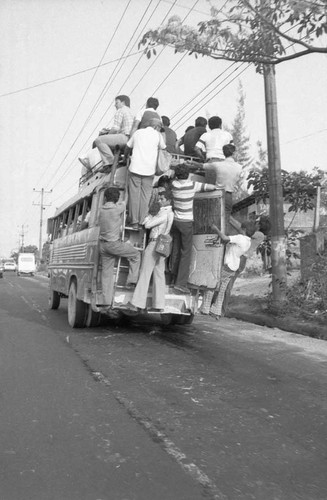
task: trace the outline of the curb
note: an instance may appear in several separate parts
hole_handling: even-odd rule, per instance
[[[267,313],[252,311],[247,312],[243,310],[240,310],[236,304],[231,304],[227,313],[226,312],[226,317],[231,317],[240,320],[272,328],[278,328],[282,330],[290,332],[323,340],[327,340],[327,326],[303,320],[303,321],[293,317],[276,317]],[[248,302],[248,297],[244,297],[244,299]]]

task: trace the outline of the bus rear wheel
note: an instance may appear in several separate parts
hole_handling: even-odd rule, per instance
[[[96,312],[92,310],[91,304],[88,304],[87,307],[86,320],[86,324],[84,325],[88,328],[91,327],[95,327],[99,326],[101,318],[101,314],[100,312]]]
[[[53,290],[50,290],[49,293],[49,300],[48,298],[49,305],[49,309],[51,309],[55,310],[59,308],[60,302],[60,297],[59,293]]]
[[[69,325],[73,328],[83,328],[86,323],[86,319],[87,305],[82,301],[77,298],[77,285],[75,281],[72,281],[70,285],[68,296],[68,321]]]

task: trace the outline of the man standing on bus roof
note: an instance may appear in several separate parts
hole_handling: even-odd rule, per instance
[[[152,186],[155,173],[158,154],[158,148],[167,149],[161,132],[162,124],[160,119],[152,118],[148,127],[136,130],[127,143],[126,156],[132,151],[131,163],[129,167],[128,190],[129,197],[128,208],[130,223],[134,229],[139,229],[148,213],[148,209],[152,191]]]
[[[99,133],[99,137],[95,139],[94,143],[100,153],[103,163],[103,168],[112,165],[114,160],[114,155],[111,148],[118,146],[122,148],[126,145],[131,133],[134,118],[130,108],[130,98],[125,95],[120,95],[115,98],[115,106],[117,111],[114,116],[114,122],[112,128],[103,128]]]
[[[131,137],[136,130],[148,127],[152,118],[161,119],[159,113],[156,111],[159,105],[159,100],[154,97],[149,97],[146,102],[145,109],[141,110],[136,114],[130,135]]]
[[[222,129],[222,119],[218,116],[212,116],[208,121],[210,131],[205,133],[200,137],[199,142],[204,144],[206,153],[206,161],[222,161],[226,159],[223,152],[223,146],[233,142],[233,138],[231,134],[227,131]]]
[[[113,295],[113,287],[114,283],[113,276],[114,266],[116,257],[125,257],[129,262],[129,272],[126,284],[132,286],[136,285],[138,279],[140,263],[140,252],[129,243],[120,240],[121,235],[122,215],[126,208],[125,201],[119,201],[120,193],[118,187],[108,187],[104,193],[104,204],[100,210],[99,222],[100,226],[100,251],[102,258],[102,286],[105,303],[111,306]]]

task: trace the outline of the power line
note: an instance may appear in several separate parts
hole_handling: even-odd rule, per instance
[[[23,92],[50,84],[55,83],[62,80],[68,79],[81,74],[92,71],[100,67],[103,67],[121,60],[122,58],[127,59],[135,55],[144,53],[143,49],[130,54],[126,56],[120,56],[120,57],[93,67],[88,68],[83,70],[50,80],[43,82],[27,87],[26,87],[2,94],[0,94],[0,98],[5,97],[19,93]]]
[[[40,183],[43,178],[46,172],[51,166],[53,161],[71,126],[82,104],[93,81],[106,54],[119,27],[128,8],[130,4],[131,0],[129,1],[124,10],[114,31],[100,59],[99,63],[94,72],[88,84],[70,121],[56,149],[47,167],[43,172],[39,181]]]

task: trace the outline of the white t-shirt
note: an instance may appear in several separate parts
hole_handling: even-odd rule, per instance
[[[230,242],[227,244],[224,262],[232,271],[236,271],[239,267],[240,263],[240,257],[248,251],[251,246],[251,238],[245,235],[239,234],[235,235],[229,236]]]
[[[127,145],[128,147],[133,149],[129,171],[139,175],[150,176],[155,174],[156,165],[158,153],[158,147],[165,149],[166,147],[163,137],[157,130],[149,126],[144,129],[136,130],[132,137],[128,140]]]
[[[233,140],[232,135],[228,132],[218,128],[205,133],[200,137],[200,141],[204,143],[206,149],[206,153],[207,159],[214,158],[225,159],[223,152],[223,146],[229,144]]]
[[[205,171],[205,180],[209,183],[222,185],[227,192],[234,193],[235,186],[240,177],[242,170],[241,165],[234,161],[233,157],[228,157],[223,161],[219,161],[210,163],[205,163],[203,167]]]

